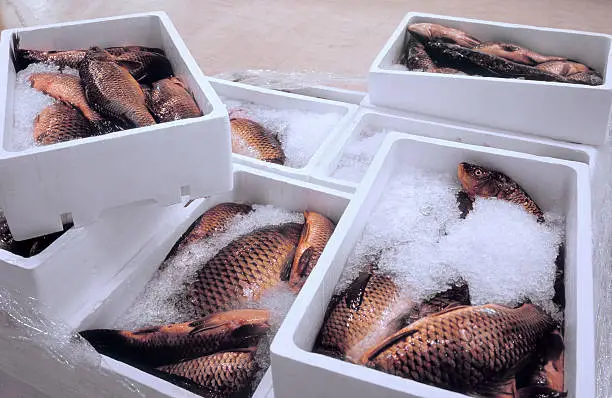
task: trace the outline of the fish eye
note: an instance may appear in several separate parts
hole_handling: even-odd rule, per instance
[[[478,177],[482,176],[483,174],[483,173],[480,169],[476,169],[474,172],[474,174]]]

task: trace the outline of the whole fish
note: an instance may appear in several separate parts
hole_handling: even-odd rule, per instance
[[[566,58],[554,56],[546,56],[517,45],[513,44],[497,42],[486,42],[478,45],[473,48],[474,50],[493,55],[518,63],[528,65],[535,65],[553,61],[566,61]]]
[[[530,213],[537,217],[538,222],[544,222],[543,212],[522,188],[511,178],[500,172],[489,170],[483,167],[463,162],[458,165],[458,177],[466,193],[473,199],[478,196],[486,198],[493,197],[511,202],[522,206]]]
[[[202,240],[206,239],[214,234],[220,233],[225,231],[233,219],[238,215],[242,215],[250,213],[253,209],[250,205],[230,202],[225,202],[214,206],[203,213],[192,225],[179,241],[178,250],[180,250],[186,246]]]
[[[156,119],[159,123],[202,116],[202,113],[190,92],[188,91],[186,86],[177,78],[172,77],[157,81],[153,84],[152,88],[147,95],[147,105]]]
[[[254,356],[254,349],[244,349],[217,353],[190,360],[163,366],[156,368],[159,370],[170,374],[188,379],[200,385],[213,392],[223,394],[229,394],[241,391],[250,385],[258,368]]]
[[[388,338],[363,356],[362,361],[368,366],[388,373],[461,393],[477,393],[488,389],[500,383],[519,368],[535,351],[540,340],[555,327],[551,317],[532,304],[525,304],[516,309],[494,304],[470,307],[457,307],[424,318],[401,330]]]
[[[43,145],[48,145],[80,138],[88,137],[92,135],[93,131],[90,124],[80,111],[64,103],[58,102],[44,108],[34,121],[34,138],[37,143]]]
[[[289,281],[289,285],[294,291],[299,292],[317,262],[333,232],[335,227],[334,223],[326,217],[319,213],[308,211],[304,211],[305,224],[304,225],[293,262]]]
[[[279,164],[284,164],[285,160],[285,155],[283,151],[282,146],[278,139],[257,122],[244,118],[236,118],[230,117],[231,130],[232,150],[235,153],[256,158],[267,162]]]
[[[190,322],[153,327],[132,331],[101,329],[86,330],[79,333],[98,351],[103,354],[128,363],[146,366],[158,366],[195,358],[223,350],[250,346],[257,343],[260,337],[269,330],[269,312],[265,310],[254,310],[237,310],[212,314],[204,318]]]
[[[360,358],[354,352],[358,345],[371,333],[378,329],[382,329],[381,323],[386,312],[390,310],[399,296],[399,290],[391,277],[384,275],[380,275],[371,270],[365,270],[341,293],[333,297],[328,307],[325,319],[316,341],[314,351],[323,354],[343,359],[355,360]]]
[[[427,40],[441,40],[453,43],[464,47],[471,48],[481,43],[480,41],[474,37],[462,31],[441,25],[432,23],[416,23],[408,26],[408,31],[417,35]]]
[[[589,67],[583,64],[578,63],[573,61],[565,60],[557,60],[543,63],[536,66],[537,69],[560,75],[561,76],[566,76],[573,75],[577,73],[586,72],[590,71]]]
[[[168,59],[163,55],[157,52],[141,51],[127,51],[114,57],[114,61],[121,66],[127,69],[132,76],[140,83],[150,84],[158,80],[164,79],[173,75],[172,65]]]
[[[403,323],[404,326],[408,326],[420,319],[425,317],[442,311],[442,310],[456,306],[471,305],[468,285],[464,283],[453,285],[453,286],[445,291],[439,293],[417,305],[413,306],[410,312],[404,316]]]
[[[29,78],[32,87],[58,100],[62,101],[79,109],[84,116],[88,119],[94,129],[101,134],[111,132],[115,130],[115,126],[109,121],[105,120],[102,116],[92,109],[87,102],[84,91],[78,76],[71,75],[60,73],[34,73]]]
[[[200,269],[194,282],[189,285],[187,295],[199,314],[205,314],[230,309],[248,298],[257,299],[262,292],[279,284],[281,280],[287,280],[291,264],[303,224],[293,223],[286,223],[281,225],[264,227],[236,239],[222,249]]]
[[[89,51],[78,69],[87,100],[98,112],[116,122],[125,128],[138,127],[152,125],[156,123],[153,117],[149,112],[146,105],[145,96],[137,81],[132,77],[128,71],[115,63],[111,54],[97,47],[93,47]]]

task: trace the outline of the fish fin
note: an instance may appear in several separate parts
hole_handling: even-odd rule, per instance
[[[360,307],[362,303],[363,299],[364,292],[370,279],[372,275],[370,272],[361,272],[357,278],[353,281],[346,291],[345,300],[346,305],[351,308],[357,311]]]
[[[162,328],[158,326],[154,326],[156,327],[145,328],[137,330],[133,332],[132,331],[132,335],[144,335],[153,333],[157,332]]]
[[[288,258],[280,272],[280,280],[283,281],[287,281],[290,279],[292,266],[293,261],[292,260],[295,254],[295,248],[293,249],[294,253],[294,254],[290,256],[288,256]]]
[[[143,64],[140,62],[132,60],[126,60],[118,57],[115,59],[115,63],[129,71],[135,70],[143,67]]]
[[[440,311],[429,315],[429,317],[433,317],[440,316],[440,315],[455,311],[460,309],[469,307],[468,305],[464,305],[457,303],[452,303]]]
[[[308,266],[312,257],[314,251],[312,247],[308,247],[302,254],[302,255],[298,261],[298,265],[296,271],[297,275],[303,278],[308,276],[309,275],[304,275],[304,273]]]
[[[362,357],[360,363],[364,364],[370,361],[384,350],[393,345],[398,341],[402,339],[410,336],[418,332],[418,329],[410,328],[405,328],[401,330],[390,336],[378,344],[372,347],[364,353]]]
[[[189,333],[189,335],[195,335],[205,333],[210,331],[227,325],[231,323],[231,321],[224,320],[220,320],[217,318],[211,320],[207,317],[202,319],[193,321],[187,325],[193,328]]]

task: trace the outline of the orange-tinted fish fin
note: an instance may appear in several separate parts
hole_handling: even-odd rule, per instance
[[[131,334],[135,336],[149,334],[157,332],[162,328],[158,326],[154,326],[156,327],[152,327],[140,329],[133,332]]]
[[[469,307],[468,305],[462,305],[458,303],[451,303],[446,307],[442,310],[440,311],[429,315],[429,317],[434,317],[457,310]]]
[[[411,336],[419,330],[407,327],[390,336],[377,345],[371,348],[364,353],[360,361],[361,363],[365,364],[371,360],[384,350],[393,345],[398,341],[402,339]]]
[[[362,304],[364,292],[371,277],[371,273],[366,271],[367,272],[361,272],[359,275],[351,284],[347,289],[345,297],[345,302],[348,307],[354,309],[356,312]]]
[[[189,335],[194,335],[208,332],[212,330],[217,329],[228,325],[232,322],[228,320],[222,320],[218,317],[214,317],[213,320],[207,317],[202,319],[191,322],[188,326],[193,328],[189,333]]]
[[[298,265],[296,271],[297,275],[301,277],[305,277],[308,275],[304,275],[304,273],[307,269],[309,264],[312,257],[313,251],[314,251],[312,247],[308,247],[302,254],[299,260],[298,261]]]
[[[122,67],[128,70],[132,70],[140,68],[143,66],[141,62],[136,61],[132,60],[116,59],[115,62]]]

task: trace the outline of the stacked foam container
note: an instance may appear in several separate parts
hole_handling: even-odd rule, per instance
[[[612,40],[609,36],[419,14],[408,14],[375,60],[370,70],[368,95],[320,87],[302,90],[301,94],[286,93],[204,77],[166,15],[160,12],[4,31],[0,48],[0,109],[0,205],[17,240],[60,230],[63,220],[69,218],[76,224],[43,252],[27,259],[0,250],[0,287],[11,287],[41,300],[52,313],[77,330],[108,327],[132,305],[178,238],[199,215],[219,202],[231,200],[270,204],[296,211],[308,209],[320,212],[338,223],[332,238],[278,331],[271,348],[272,364],[255,392],[254,397],[456,397],[460,395],[310,352],[323,320],[324,313],[346,261],[387,181],[403,167],[411,165],[439,172],[467,160],[501,169],[520,181],[546,211],[555,198],[566,216],[566,381],[570,397],[595,396],[595,366],[591,229],[590,177],[597,162],[597,146],[605,141],[612,101],[612,85],[607,78],[612,72]],[[12,151],[8,131],[12,123],[12,90],[16,76],[9,57],[11,35],[19,33],[23,47],[55,49],[134,44],[164,48],[178,74],[186,80],[205,116],[197,118],[18,152]],[[604,85],[597,88],[564,84],[397,71],[390,68],[399,53],[407,24],[419,21],[440,23],[462,29],[482,39],[515,41],[541,52],[565,54],[604,71]],[[231,153],[228,111],[219,97],[273,108],[339,114],[338,121],[303,168],[271,164]],[[349,143],[367,129],[395,131],[384,139],[364,176],[352,181],[331,176]],[[103,357],[102,368],[131,380],[146,397],[191,397],[196,395],[123,363]],[[0,381],[23,393],[35,390],[44,397],[44,387],[13,370],[0,369]]]

